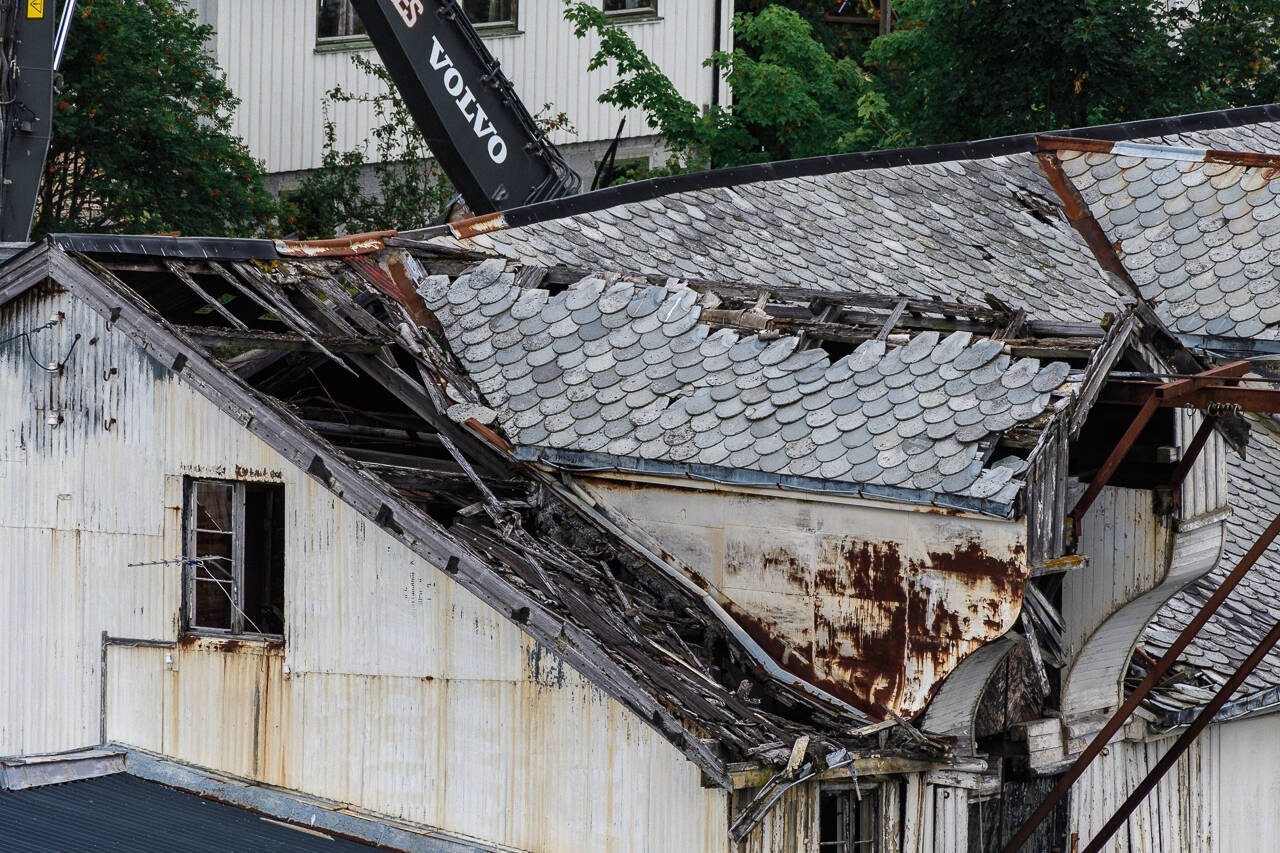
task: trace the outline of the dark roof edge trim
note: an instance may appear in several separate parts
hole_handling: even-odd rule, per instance
[[[465,853],[493,849],[435,827],[398,820],[384,815],[354,811],[348,805],[290,789],[278,789],[133,747],[122,747],[125,751],[125,772],[134,777],[230,806],[386,849],[414,853]]]
[[[592,212],[624,204],[656,198],[680,192],[727,187],[763,181],[907,165],[920,165],[958,160],[983,159],[1009,154],[1037,152],[1039,136],[1069,136],[1116,141],[1241,126],[1266,121],[1280,121],[1280,103],[1064,130],[1027,133],[979,140],[882,151],[860,152],[726,168],[651,179],[516,208],[477,219],[486,219],[481,232],[522,226]],[[473,236],[469,219],[454,225],[455,237]]]
[[[923,490],[825,480],[803,476],[771,474],[754,470],[730,468],[716,465],[676,463],[602,453],[527,446],[515,447],[513,456],[522,461],[542,463],[572,473],[599,473],[603,472],[645,474],[744,487],[769,488],[813,494],[825,494],[972,512],[1006,520],[1013,516],[1012,505],[975,497],[942,494]]]
[[[129,255],[140,255],[189,260],[280,260],[274,241],[261,239],[239,238],[173,237],[146,235],[72,234],[55,234],[48,238],[53,244],[64,251],[94,254]]]

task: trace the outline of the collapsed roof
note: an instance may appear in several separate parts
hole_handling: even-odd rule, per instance
[[[855,707],[781,666],[652,541],[592,507],[548,472],[605,468],[860,496],[1016,518],[1034,500],[1049,534],[1037,557],[1062,554],[1066,436],[1075,436],[1139,321],[1129,304],[1161,295],[1108,260],[1080,222],[1085,214],[1105,233],[1140,220],[1146,204],[1090,180],[1090,152],[1061,139],[1045,150],[1079,186],[1088,209],[1070,208],[1033,154],[1000,140],[987,152],[1024,151],[984,160],[912,162],[912,154],[861,155],[860,165],[745,183],[718,174],[677,195],[660,196],[665,183],[587,196],[576,216],[504,231],[474,225],[446,243],[377,235],[326,244],[61,236],[27,250],[0,270],[0,305],[49,278],[87,300],[144,348],[222,403],[252,413],[248,426],[369,517],[450,574],[646,720],[721,784],[735,760],[784,760],[793,742],[810,735],[812,755],[875,746],[849,730],[881,715],[872,707]],[[1209,331],[1220,302],[1194,298],[1158,308],[1174,327]],[[1199,241],[1213,253],[1235,221],[1269,229],[1254,206]],[[1232,319],[1236,330],[1271,329],[1270,304]],[[1192,162],[1164,148],[1145,161]],[[1147,124],[1132,132],[1183,132],[1187,127]],[[1234,165],[1239,185],[1256,179],[1255,167]],[[912,750],[937,756],[939,744],[913,739]],[[1137,167],[1110,153],[1101,166]],[[1140,255],[1141,234],[1120,249]],[[1207,164],[1187,178],[1189,194]]]

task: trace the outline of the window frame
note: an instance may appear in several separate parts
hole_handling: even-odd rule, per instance
[[[322,0],[316,0],[315,14],[316,32],[314,48],[316,52],[330,52],[348,50],[367,50],[373,48],[372,42],[367,33],[329,36],[321,36],[319,32],[319,24]],[[510,0],[512,8],[511,18],[500,21],[476,23],[468,18],[478,35],[485,38],[516,35],[523,33],[519,28],[520,0]]]
[[[468,20],[476,31],[482,36],[491,33],[509,33],[518,30],[520,7],[520,0],[510,0],[512,11],[510,17],[500,21],[476,22],[468,16]],[[466,15],[464,0],[459,0],[459,5],[463,10]]]
[[[314,11],[314,17],[316,28],[315,45],[319,47],[347,46],[352,45],[372,45],[367,33],[356,33],[343,35],[321,36],[319,29],[323,0],[316,0]],[[354,8],[348,3],[348,7],[355,16]],[[355,20],[359,21],[358,15]]]
[[[251,621],[244,610],[245,602],[246,493],[249,486],[264,487],[275,490],[279,496],[279,514],[284,515],[284,488],[283,483],[186,476],[183,480],[183,596],[181,626],[184,634],[214,637],[271,641],[284,641],[284,625],[280,633],[274,633],[252,630]],[[230,629],[196,624],[198,535],[197,489],[200,484],[232,487],[231,513],[232,561],[231,598],[231,625]]]
[[[658,0],[648,0],[649,6],[645,8],[633,9],[609,10],[604,8],[606,0],[602,0],[601,9],[610,19],[621,20],[642,19],[646,20],[657,19],[659,15]]]

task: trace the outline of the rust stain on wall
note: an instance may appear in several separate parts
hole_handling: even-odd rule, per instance
[[[783,612],[784,604],[765,609],[737,604],[729,609],[751,636],[790,672],[819,686],[878,719],[884,715],[881,704],[907,717],[918,716],[944,678],[972,651],[1007,631],[1018,614],[1027,571],[1023,544],[1018,543],[1001,554],[989,553],[978,538],[965,539],[949,550],[928,551],[926,558],[904,558],[899,543],[830,536],[823,544],[811,574],[801,558],[772,548],[758,554],[759,567],[775,579],[779,600],[792,603],[797,612]],[[742,572],[748,567],[726,565],[726,572]]]

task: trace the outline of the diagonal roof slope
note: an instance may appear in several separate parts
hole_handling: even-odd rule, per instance
[[[1280,157],[1190,148],[1055,140],[1056,157],[1110,240],[1142,295],[1153,302],[1161,319],[1176,333],[1243,338],[1280,339],[1280,200],[1280,182],[1275,181]]]
[[[866,715],[782,669],[726,614],[716,609],[680,570],[575,500],[571,492],[514,459],[502,438],[486,427],[480,395],[433,331],[439,328],[404,280],[366,257],[249,263],[232,259],[241,244],[218,243],[219,260],[196,242],[163,243],[164,259],[110,250],[72,256],[46,240],[0,268],[0,305],[51,279],[94,307],[115,334],[124,334],[217,404],[233,412],[254,433],[355,509],[449,575],[647,722],[713,778],[727,785],[728,761],[784,759],[798,737],[809,735],[814,756],[864,743],[848,734]],[[454,259],[443,258],[440,266],[457,269]],[[226,311],[210,310],[212,298]]]
[[[788,178],[692,191],[636,201],[571,217],[473,237],[471,245],[525,262],[723,280],[962,301],[987,294],[1005,304],[1026,309],[1031,317],[1095,323],[1118,306],[1124,296],[1104,280],[1085,242],[1059,213],[1053,193],[1030,154],[1010,157],[903,166]]]
[[[1152,620],[1140,642],[1140,648],[1158,659],[1280,511],[1280,426],[1254,418],[1246,457],[1228,452],[1228,490],[1231,515],[1228,521],[1223,555],[1214,569],[1169,600]],[[1273,544],[1206,624],[1178,661],[1194,676],[1186,686],[1165,685],[1149,704],[1161,711],[1203,704],[1231,675],[1280,618],[1280,606],[1276,601],[1276,590],[1280,588],[1280,545]],[[1280,648],[1273,649],[1237,692],[1237,698],[1280,686]]]

